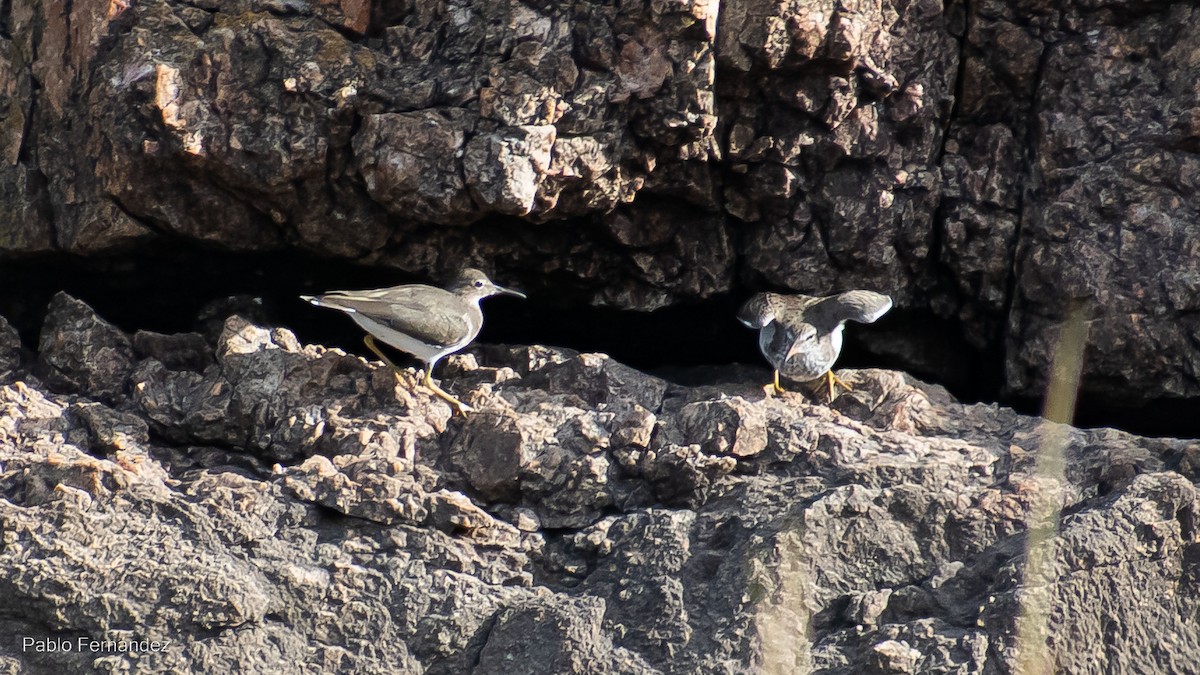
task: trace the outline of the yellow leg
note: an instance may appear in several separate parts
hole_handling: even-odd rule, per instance
[[[839,386],[848,391],[853,391],[853,388],[838,377],[831,370],[826,373],[825,379],[828,381],[829,395],[829,400],[832,401],[835,397],[835,385]]]
[[[432,366],[424,366],[422,383],[431,390],[435,395],[451,404],[458,413],[463,414],[472,411],[471,407],[443,390],[432,381],[431,374]],[[364,338],[365,345],[391,369],[398,379],[400,374],[399,369],[380,349],[372,335],[368,334]]]
[[[390,367],[397,376],[399,375],[399,369],[383,352],[378,346],[372,335],[368,334],[364,337],[364,344],[389,367]]]
[[[449,403],[460,414],[465,416],[467,412],[471,412],[472,408],[442,389],[434,383],[431,376],[432,366],[426,366],[424,370],[423,382],[435,395]]]
[[[781,385],[779,379],[779,371],[776,369],[774,372],[773,389],[776,394],[782,394],[786,392]]]

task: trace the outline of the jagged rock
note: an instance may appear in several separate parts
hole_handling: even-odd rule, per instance
[[[21,340],[17,332],[4,317],[0,315],[0,383],[5,383],[13,379],[21,365]]]
[[[427,523],[430,512],[429,497],[421,486],[408,472],[405,464],[357,459],[354,455],[340,455],[336,457],[344,466],[337,466],[326,457],[318,455],[309,458],[299,466],[287,469],[284,484],[299,498],[309,502],[321,504],[344,514],[387,524],[403,521],[418,524]]]
[[[61,228],[43,218],[13,219],[11,247],[19,252],[56,248],[89,255],[176,233],[239,250],[273,248],[289,241],[317,251],[430,271],[430,258],[459,232],[416,229],[423,223],[464,223],[491,215],[523,215],[536,220],[592,216],[634,199],[659,155],[667,160],[688,143],[709,144],[715,128],[712,41],[717,13],[704,3],[560,6],[516,2],[467,4],[450,13],[433,5],[368,7],[364,2],[279,3],[250,0],[199,6],[175,0],[151,0],[105,12],[97,2],[80,2],[64,12],[41,0],[24,0],[14,8],[16,40],[3,40],[4,50],[26,58],[0,59],[0,81],[27,103],[34,96],[29,69],[54,82],[38,91],[44,105],[14,105],[1,109],[15,134],[2,145],[9,160],[0,187],[22,203],[72,205]],[[62,173],[19,151],[27,128],[64,131],[50,146],[97,148],[98,166],[78,165],[64,154]],[[416,244],[427,235],[441,240],[386,253],[398,221]],[[36,58],[39,40],[70,49],[69,59]],[[730,261],[713,254],[699,265],[727,279]],[[597,263],[633,265],[620,250],[597,251]],[[35,192],[22,177],[39,167],[52,183]],[[96,122],[88,132],[64,123],[75,112]],[[625,299],[653,286],[631,278]],[[478,248],[471,257],[495,257],[491,246]],[[330,222],[356,223],[350,232],[328,227]],[[566,237],[554,246],[565,254],[575,245]],[[682,232],[671,241],[692,249]],[[65,40],[77,28],[87,39]],[[668,262],[658,276],[673,277]],[[82,86],[95,75],[96,89]],[[111,36],[99,50],[99,35]]]
[[[534,460],[531,447],[544,441],[544,436],[539,437],[540,429],[526,431],[521,428],[522,417],[511,415],[483,413],[479,415],[473,415],[464,425],[457,443],[458,467],[463,472],[472,488],[479,494],[490,501],[505,501],[517,499],[520,492],[519,480],[522,470]]]
[[[702,401],[687,405],[680,412],[680,422],[686,438],[694,439],[701,444],[701,448],[709,455],[731,455],[738,458],[746,458],[756,456],[765,449],[767,442],[767,421],[760,409],[739,398],[711,401]]]
[[[231,665],[257,672],[578,672],[713,673],[758,668],[769,672],[1015,672],[1029,633],[1039,653],[1066,673],[1087,672],[1115,663],[1183,672],[1200,657],[1200,644],[1189,623],[1198,610],[1196,517],[1200,492],[1191,480],[1198,443],[1052,425],[996,406],[959,404],[943,390],[888,371],[842,371],[854,389],[826,405],[794,392],[768,397],[759,374],[738,370],[721,385],[679,387],[596,355],[542,347],[481,347],[447,362],[448,386],[478,409],[465,421],[417,384],[411,368],[396,378],[385,366],[298,342],[289,332],[230,317],[203,373],[147,356],[127,378],[131,399],[100,400],[87,389],[65,396],[24,380],[0,388],[0,569],[0,611],[13,634],[171,640],[171,649],[139,656],[106,654],[104,668],[175,672]],[[0,658],[26,673],[92,669],[95,656],[77,652],[31,653],[0,643]],[[1049,602],[1051,620],[1021,630],[1022,611],[1039,598]],[[1058,519],[1050,549],[1028,552],[1032,532]],[[1045,470],[1048,451],[1061,450],[1061,475]]]
[[[40,337],[39,350],[39,363],[46,381],[52,386],[68,393],[86,392],[90,395],[108,401],[120,400],[126,397],[126,380],[134,364],[133,346],[127,335],[99,317],[84,303],[60,292],[51,301]]]
[[[254,448],[271,460],[292,460],[321,452],[362,451],[383,458],[416,457],[419,442],[431,436],[450,414],[449,407],[424,402],[417,410],[420,418],[364,408],[363,394],[371,392],[370,401],[389,400],[403,412],[417,404],[411,397],[395,398],[395,391],[406,392],[418,379],[413,372],[400,384],[385,371],[367,372],[361,361],[338,350],[318,353],[309,348],[303,350],[289,330],[261,328],[236,315],[228,320],[216,350],[215,363],[200,373],[188,370],[171,370],[154,358],[140,362],[131,378],[134,404],[161,433],[174,441]],[[344,395],[342,403],[332,403],[330,396]]]
[[[101,404],[92,402],[82,402],[70,405],[68,412],[78,417],[89,434],[89,448],[107,455],[136,449],[144,452],[150,445],[148,426],[144,419],[130,413],[113,410]]]
[[[166,335],[150,331],[139,330],[133,335],[132,344],[138,359],[154,358],[170,370],[188,370],[202,373],[211,362],[211,351],[202,335],[198,333],[189,333]]]
[[[650,674],[659,672],[625,649],[613,647],[601,628],[606,609],[603,601],[593,597],[580,597],[565,600],[555,604],[540,602],[531,606],[507,608],[500,612],[479,656],[479,665],[474,672],[491,675],[539,674],[549,672],[565,674],[610,673]]]

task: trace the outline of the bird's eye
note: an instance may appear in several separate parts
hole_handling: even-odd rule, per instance
[[[484,282],[481,280],[476,280],[473,285],[477,288],[481,288],[484,286]]]

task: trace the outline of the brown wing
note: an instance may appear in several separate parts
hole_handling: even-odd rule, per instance
[[[821,298],[799,294],[793,295],[784,295],[773,293],[758,293],[744,304],[738,314],[739,321],[752,328],[761,328],[774,321],[781,323],[790,323],[794,321],[802,321],[805,310],[821,301]]]
[[[852,290],[829,298],[822,302],[823,310],[826,305],[838,321],[850,320],[862,323],[873,323],[889,310],[892,306],[891,298],[882,294],[864,290]]]
[[[359,314],[427,344],[448,347],[474,337],[468,318],[472,308],[469,304],[445,290],[423,285],[408,285],[369,291],[337,291],[317,297],[315,305]]]
[[[776,319],[775,306],[771,299],[772,294],[764,293],[759,293],[750,298],[739,310],[736,318],[745,325],[751,328],[762,328]]]

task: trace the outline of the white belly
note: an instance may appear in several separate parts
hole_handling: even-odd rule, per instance
[[[474,337],[473,335],[453,345],[445,347],[428,345],[407,335],[396,331],[359,313],[351,313],[350,315],[358,325],[390,346],[410,354],[427,364],[431,365],[445,356],[455,352],[467,345]]]
[[[771,364],[775,368],[788,378],[800,381],[808,381],[818,378],[831,369],[839,354],[842,347],[844,325],[839,325],[827,335],[816,338],[810,348],[799,350],[784,362],[784,354],[772,355],[769,350],[777,329],[776,324],[772,323],[762,329],[759,338],[760,350]]]

